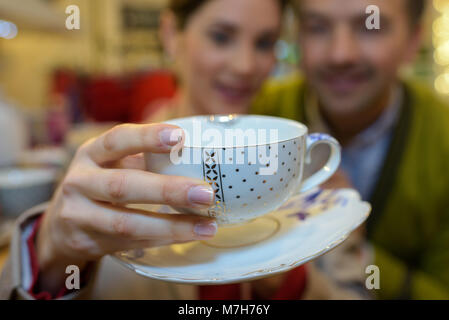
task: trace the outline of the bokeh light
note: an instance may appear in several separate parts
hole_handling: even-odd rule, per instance
[[[436,64],[439,65],[440,69],[449,66],[449,0],[434,0],[433,3],[434,7],[441,15],[437,18],[435,20],[433,24],[433,41],[435,49],[434,58]],[[449,72],[447,68],[441,74],[436,77],[435,84],[435,89],[442,94],[449,94]]]
[[[449,1],[447,0],[433,0],[434,8],[441,13],[445,13],[449,12]]]
[[[435,83],[435,87],[438,92],[444,94],[449,94],[449,73],[444,73],[436,78]]]
[[[449,14],[443,14],[443,15],[439,17],[434,21],[432,29],[433,31],[433,42],[436,47],[448,40],[449,40]]]
[[[0,38],[8,39],[12,39],[16,37],[18,33],[18,29],[16,25],[14,23],[6,21],[0,20]]]
[[[435,55],[435,62],[440,65],[444,66],[449,65],[449,40],[446,41],[446,42],[440,45],[436,48]]]

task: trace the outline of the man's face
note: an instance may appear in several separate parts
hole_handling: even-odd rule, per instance
[[[412,30],[406,8],[408,0],[296,0],[298,4],[300,19],[300,44],[302,52],[302,66],[307,78],[308,82],[318,95],[321,104],[328,112],[343,114],[362,111],[378,101],[395,80],[401,64],[412,59],[417,50],[419,41],[419,32]],[[369,5],[377,5],[380,10],[380,30],[367,30],[366,21],[370,15],[365,12]]]

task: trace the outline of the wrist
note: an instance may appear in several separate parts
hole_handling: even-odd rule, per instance
[[[34,240],[35,242],[36,256],[38,263],[38,270],[39,274],[38,281],[38,286],[40,290],[56,293],[63,287],[67,276],[66,269],[69,265],[76,265],[81,272],[86,266],[88,262],[83,259],[77,259],[66,254],[60,244],[63,243],[56,240],[57,234],[51,229],[44,213],[44,216],[38,229]]]

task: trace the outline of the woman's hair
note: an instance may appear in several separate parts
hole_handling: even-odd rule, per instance
[[[168,7],[170,11],[174,14],[177,20],[177,24],[179,29],[184,29],[192,15],[201,7],[205,4],[212,0],[170,0]],[[286,5],[289,0],[277,0],[282,8],[283,9]]]

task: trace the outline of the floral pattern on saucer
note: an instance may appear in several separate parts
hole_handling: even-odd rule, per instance
[[[295,217],[300,220],[303,221],[312,216],[321,212],[325,211],[331,207],[338,206],[343,208],[348,205],[348,198],[343,195],[336,190],[325,190],[317,188],[302,195],[297,196],[292,199],[282,206],[279,210],[292,210],[296,211],[288,215],[290,217]]]

